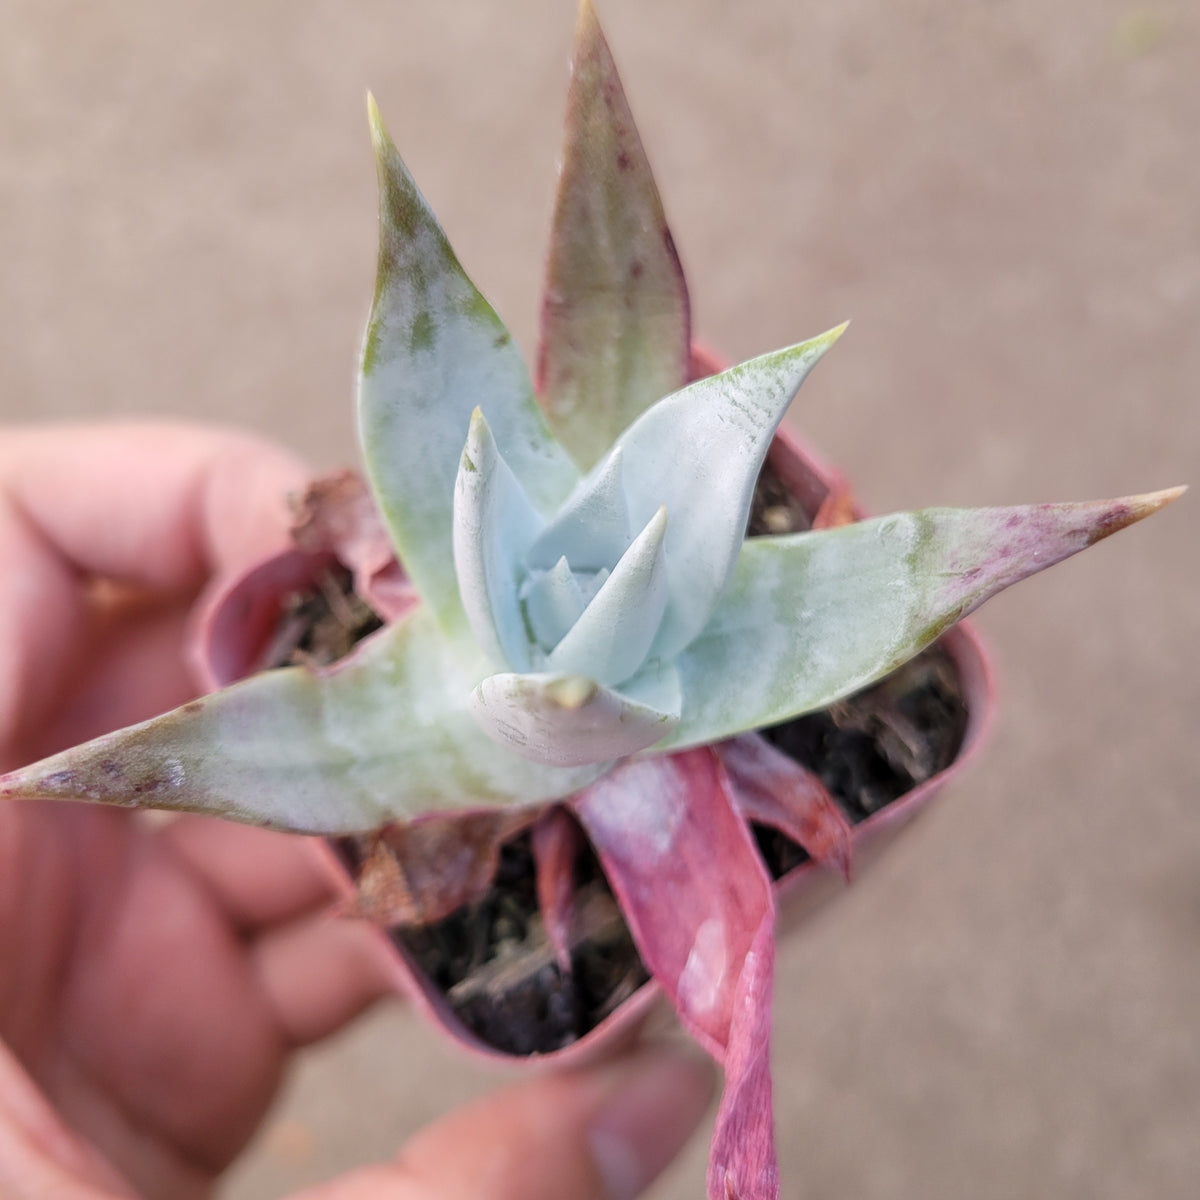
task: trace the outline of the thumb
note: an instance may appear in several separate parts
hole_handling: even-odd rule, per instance
[[[685,1143],[707,1107],[714,1085],[714,1067],[689,1049],[643,1048],[630,1058],[584,1070],[539,1077],[505,1089],[455,1111],[417,1134],[393,1162],[365,1167],[297,1195],[291,1200],[563,1200],[633,1200],[669,1164]]]

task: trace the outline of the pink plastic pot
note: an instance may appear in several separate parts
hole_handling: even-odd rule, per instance
[[[349,498],[354,520],[306,524],[299,545],[260,563],[213,595],[194,627],[192,659],[203,688],[219,688],[259,669],[290,595],[311,587],[332,564],[340,563],[353,573],[357,592],[388,620],[396,620],[417,601],[389,552],[376,514],[362,507],[363,490],[346,473],[316,486]],[[967,713],[962,740],[952,764],[853,826],[853,871],[859,875],[978,749],[991,716],[993,697],[988,661],[976,634],[963,622],[944,634],[940,643],[952,660]],[[379,930],[396,988],[410,997],[453,1041],[484,1057],[510,1062],[517,1058],[566,1065],[608,1052],[644,1018],[662,994],[655,981],[644,984],[578,1041],[549,1053],[517,1057],[482,1040],[457,1017],[446,997],[401,945]],[[818,526],[861,518],[843,476],[825,464],[791,432],[778,433],[768,459],[785,486]],[[793,926],[847,886],[841,875],[809,859],[786,874],[775,883],[781,931]],[[357,889],[334,845],[313,840],[314,851],[350,905]],[[713,357],[694,350],[691,365],[694,379],[719,369]]]

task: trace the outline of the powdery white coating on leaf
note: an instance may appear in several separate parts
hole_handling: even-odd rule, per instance
[[[549,654],[545,664],[549,670],[586,673],[603,684],[615,686],[625,682],[641,667],[660,626],[668,599],[664,560],[664,541],[668,525],[667,510],[661,506],[613,569],[573,626]]]
[[[481,409],[473,410],[468,439],[462,453],[455,488],[453,510],[453,556],[462,603],[476,641],[496,666],[528,671],[532,664],[519,590],[525,572],[524,561],[527,551],[545,525],[497,448]]]
[[[583,613],[587,603],[584,593],[566,558],[562,556],[551,570],[540,572],[535,571],[528,574],[518,593],[533,639],[542,645],[553,647],[558,644]]]
[[[1178,490],[1116,500],[989,509],[930,509],[887,516],[823,531],[745,542],[731,581],[704,632],[674,660],[682,680],[684,703],[680,724],[655,751],[718,740],[820,708],[872,682],[911,657],[990,596],[1022,578],[1042,570],[1156,510],[1180,494]]]
[[[672,515],[665,541],[665,565],[669,600],[652,653],[669,660],[701,632],[728,580],[742,543],[755,483],[778,424],[805,377],[842,333],[844,325],[807,342],[758,357],[722,373],[698,381],[649,408],[618,440],[625,491],[634,528],[642,528],[661,505]]]
[[[661,708],[643,701],[632,687],[617,693],[582,675],[541,673],[493,675],[481,682],[471,695],[471,710],[482,731],[494,742],[527,759],[556,767],[582,767],[595,764],[608,764],[659,741],[678,718],[678,688],[670,686],[673,672],[660,666],[655,672],[653,699],[674,698],[671,708]]]
[[[672,853],[676,833],[688,816],[688,798],[685,792],[668,784],[655,790],[654,784],[661,781],[661,776],[647,772],[636,775],[627,772],[622,785],[604,790],[603,799],[595,801],[589,808],[588,828],[606,845],[636,837],[640,854],[649,862],[664,858]]]
[[[539,803],[572,794],[604,771],[602,764],[566,769],[531,762],[489,742],[467,710],[471,688],[487,669],[480,657],[468,658],[442,639],[431,614],[423,607],[377,634],[338,668],[319,675],[297,667],[268,672],[157,718],[94,740],[0,779],[0,797],[77,799],[124,806],[199,812],[295,832],[329,834],[364,831],[436,811]]]
[[[610,567],[626,552],[637,531],[630,516],[623,478],[623,460],[619,445],[603,461],[599,466],[579,483],[530,548],[528,560],[530,567],[548,569],[562,557],[568,557],[577,570],[595,570]]]
[[[376,291],[365,338],[359,388],[360,431],[368,477],[399,556],[424,601],[432,608],[443,628],[457,634],[464,624],[450,548],[455,480],[472,410],[482,406],[502,454],[522,481],[535,507],[545,514],[558,506],[574,485],[579,474],[547,428],[518,351],[504,325],[464,273],[440,227],[390,141],[372,101],[370,108],[380,185],[380,244]]]
[[[720,1001],[722,987],[729,967],[728,943],[724,922],[718,917],[710,917],[702,923],[698,930],[676,986],[676,991],[681,1003],[696,1014],[704,1014],[714,1009]]]

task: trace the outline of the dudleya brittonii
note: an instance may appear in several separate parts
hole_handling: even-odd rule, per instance
[[[787,536],[743,539],[752,488],[780,418],[803,379],[841,330],[688,384],[688,298],[656,191],[596,18],[586,1],[581,8],[536,395],[506,328],[467,277],[370,106],[381,188],[379,273],[363,355],[359,400],[363,452],[376,506],[420,601],[325,672],[296,667],[263,673],[162,717],[100,738],[3,778],[0,794],[198,811],[304,833],[331,834],[403,829],[415,818],[461,810],[464,824],[503,807],[494,838],[528,827],[553,803],[570,812],[593,844],[646,966],[672,1000],[684,1025],[726,1068],[707,1185],[714,1200],[776,1197],[768,1054],[774,911],[771,885],[749,828],[751,819],[773,822],[819,862],[845,867],[849,843],[845,819],[802,769],[749,731],[831,703],[894,669],[996,591],[1157,510],[1177,491],[1092,503],[970,510],[929,509]],[[490,884],[495,855],[481,854],[465,877],[431,885],[458,903]]]

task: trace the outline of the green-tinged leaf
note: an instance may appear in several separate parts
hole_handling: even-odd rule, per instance
[[[467,708],[471,690],[487,669],[481,658],[466,661],[442,637],[425,607],[379,633],[345,664],[321,676],[298,667],[268,672],[145,723],[99,738],[0,779],[0,797],[70,799],[123,806],[192,811],[303,833],[329,834],[362,831],[434,811],[536,803],[569,795],[602,773],[595,766],[569,770],[536,764],[487,740]]]
[[[476,640],[498,669],[506,667],[520,671],[530,669],[530,640],[526,630],[519,592],[525,573],[523,562],[526,552],[545,524],[499,453],[482,412],[477,408],[471,419],[469,436],[461,457],[454,499],[453,550],[461,599]]]
[[[690,334],[689,305],[685,281],[654,181],[608,47],[589,1],[579,10],[559,186],[556,203],[543,308],[538,390],[551,424],[578,464],[586,470],[599,460],[618,435],[649,405],[686,383]]]
[[[670,659],[702,631],[732,571],[744,536],[756,479],[778,424],[807,374],[844,331],[844,325],[803,343],[756,358],[721,373],[698,381],[651,407],[620,437],[616,448],[622,458],[622,475],[632,528],[642,529],[662,504],[671,515],[664,548],[669,599],[663,621],[651,654]]]
[[[566,674],[498,674],[484,680],[472,695],[472,710],[482,729],[499,745],[534,761],[558,768],[608,763],[634,753],[660,740],[673,726],[679,711],[678,679],[671,668],[656,664],[645,678],[637,678],[619,693],[583,676]]]
[[[620,560],[571,629],[553,649],[544,664],[550,672],[586,672],[602,684],[613,686],[621,684],[641,668],[662,619],[667,599],[664,559],[664,539],[668,523],[666,508],[661,507]]]
[[[483,409],[502,455],[525,486],[535,507],[545,515],[557,508],[579,478],[576,469],[550,433],[535,399],[518,351],[504,325],[461,268],[443,232],[393,146],[371,100],[370,113],[380,184],[380,241],[376,289],[364,342],[359,389],[359,422],[368,477],[399,556],[419,592],[446,629],[458,631],[463,621],[450,548],[455,477],[473,409]]]
[[[730,584],[705,631],[675,661],[683,686],[684,704],[680,723],[655,751],[714,741],[822,707],[872,682],[907,660],[996,592],[1055,563],[1157,510],[1181,493],[1177,490],[1108,501],[967,510],[933,509],[897,514],[825,531],[745,542]]]

